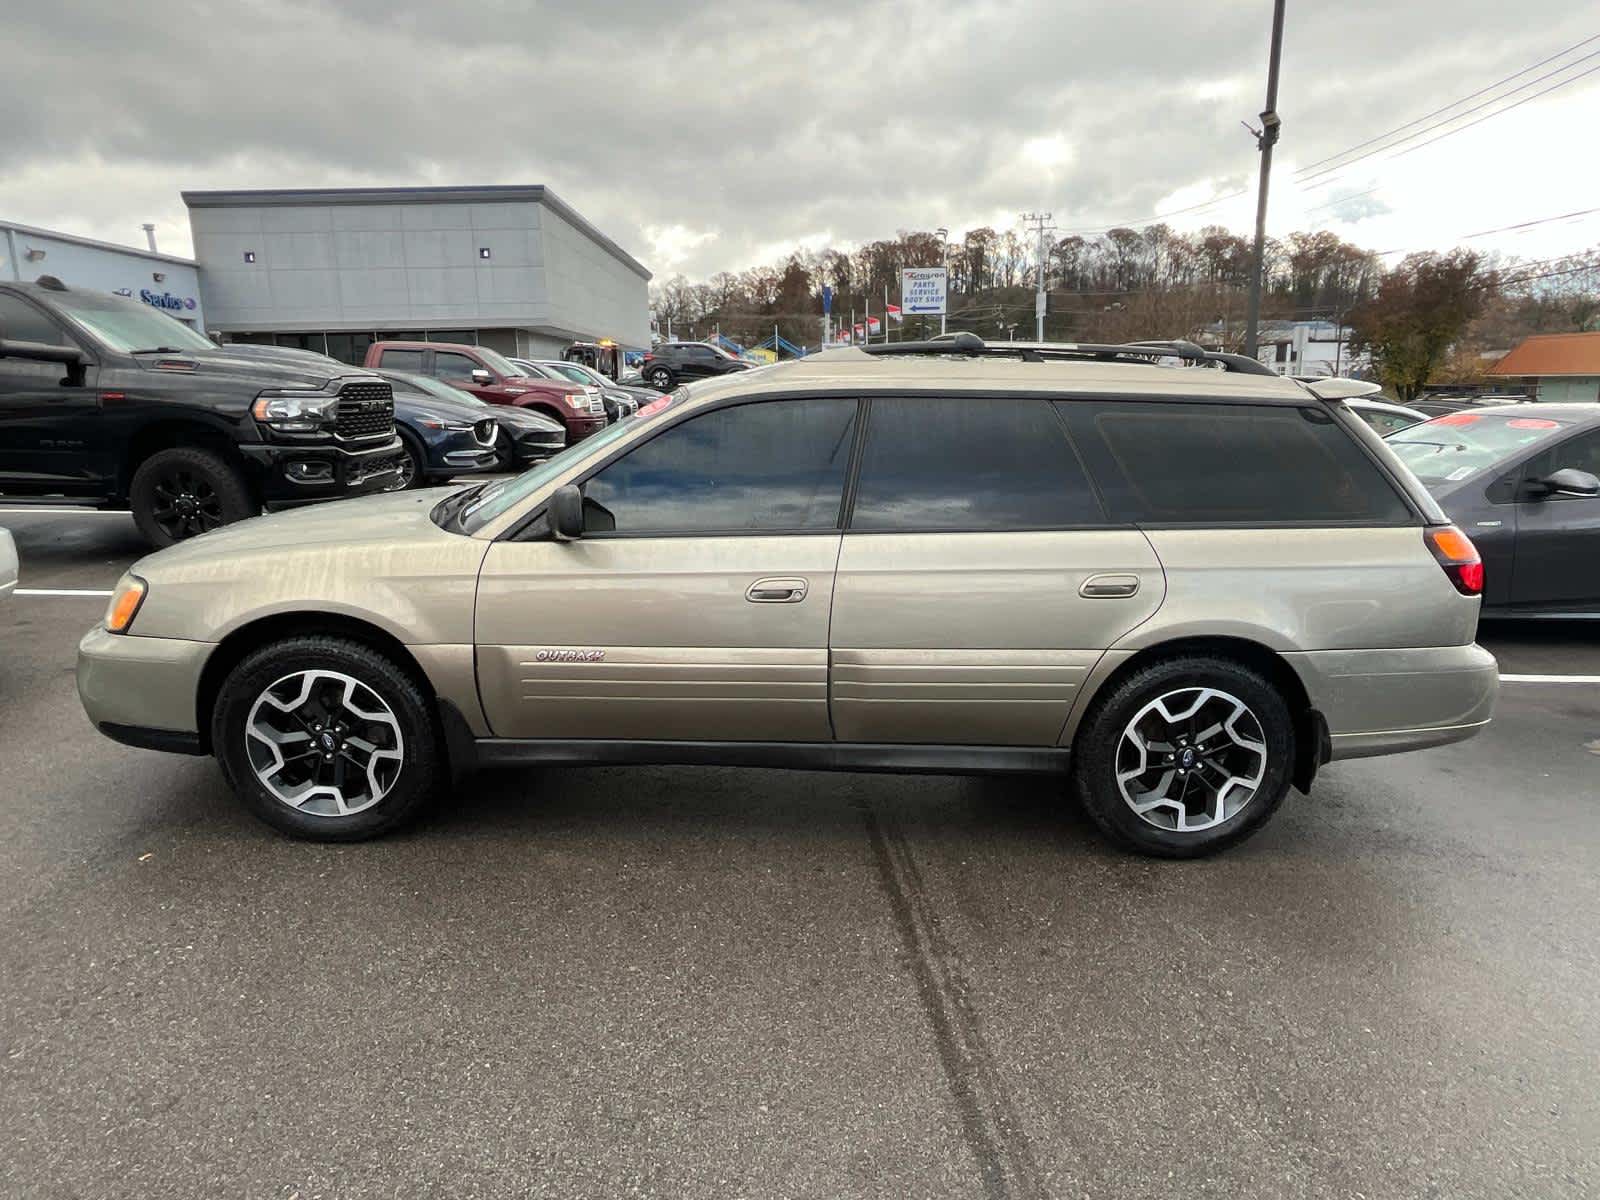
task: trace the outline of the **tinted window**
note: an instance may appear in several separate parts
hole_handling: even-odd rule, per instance
[[[1154,523],[1216,523],[1285,524],[1317,522],[1404,524],[1414,518],[1389,480],[1327,412],[1312,408],[1191,403],[1060,402],[1080,447],[1084,450],[1116,517]]]
[[[0,293],[0,336],[8,340],[24,341],[51,344],[65,344],[66,339],[59,325],[54,320],[26,301],[14,294]]]
[[[424,352],[420,350],[386,349],[381,354],[380,365],[386,369],[415,372],[422,372]]]
[[[777,400],[716,410],[677,424],[589,478],[585,490],[586,529],[600,532],[649,533],[831,529],[837,524],[857,407],[851,399]]]
[[[1561,469],[1576,469],[1600,476],[1600,430],[1594,430],[1568,439],[1534,457],[1526,465],[1524,477],[1530,480],[1541,479]]]
[[[435,374],[441,379],[470,382],[472,370],[480,369],[478,362],[467,356],[438,350],[435,354]]]
[[[1058,420],[1045,400],[1005,399],[874,397],[851,523],[852,530],[910,531],[1031,529],[1103,523],[1104,518]]]

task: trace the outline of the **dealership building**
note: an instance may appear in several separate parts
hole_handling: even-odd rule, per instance
[[[613,340],[625,349],[649,347],[648,270],[547,188],[541,186],[185,191],[207,330],[228,340],[304,347],[358,364],[374,339],[465,341],[519,356],[552,357],[572,341]]]
[[[45,275],[56,277],[68,285],[127,296],[159,308],[198,330],[206,329],[197,265],[193,260],[103,242],[0,220],[0,280],[31,282]]]

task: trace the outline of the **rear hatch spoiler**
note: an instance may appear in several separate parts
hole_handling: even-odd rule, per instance
[[[1374,395],[1382,391],[1381,385],[1377,383],[1340,377],[1326,377],[1310,378],[1300,377],[1299,381],[1318,398],[1326,401],[1350,399]]]

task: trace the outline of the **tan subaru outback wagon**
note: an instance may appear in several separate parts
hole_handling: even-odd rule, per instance
[[[1029,773],[1072,789],[1105,833],[1137,851],[1174,858],[1213,852],[1252,834],[1327,761],[1432,747],[1470,737],[1488,724],[1498,682],[1494,659],[1474,643],[1483,569],[1472,546],[1340,396],[1363,390],[1344,381],[1307,385],[1190,344],[992,346],[968,334],[944,341],[846,350],[690,385],[519,477],[469,488],[358,499],[226,527],[141,560],[119,584],[105,620],[81,641],[77,681],[86,712],[103,734],[135,746],[214,756],[253,812],[287,834],[347,841],[391,830],[478,764],[695,763],[864,771]]]

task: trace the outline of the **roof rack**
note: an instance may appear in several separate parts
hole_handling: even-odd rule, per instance
[[[1010,357],[1029,362],[1082,359],[1097,361],[1132,360],[1149,363],[1161,358],[1176,357],[1188,363],[1214,365],[1236,373],[1278,376],[1271,368],[1247,356],[1208,350],[1187,340],[1145,341],[1120,344],[1070,343],[1015,343],[990,344],[971,332],[959,332],[936,340],[877,344],[860,347],[865,353],[876,356],[953,355],[973,357]]]

